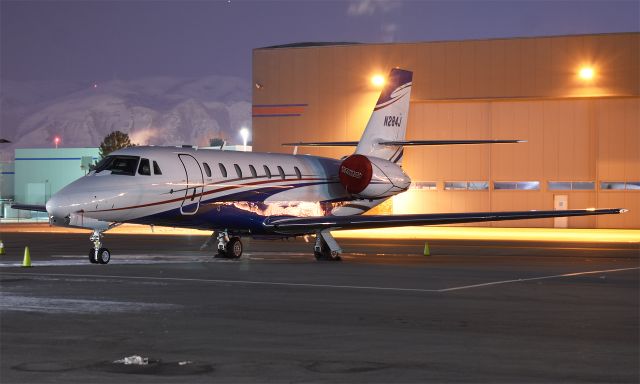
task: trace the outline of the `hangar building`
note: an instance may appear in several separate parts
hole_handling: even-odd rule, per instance
[[[305,43],[254,49],[253,54],[253,151],[290,152],[291,147],[282,147],[280,143],[303,141],[350,141],[359,139],[381,89],[370,81],[375,74],[386,74],[393,66],[412,70],[414,75],[406,139],[524,139],[528,143],[514,144],[406,148],[403,166],[413,180],[412,189],[394,198],[386,210],[398,214],[407,213],[522,210],[602,207],[627,208],[631,211],[622,215],[500,222],[472,225],[592,228],[640,228],[640,33],[605,34],[481,40],[375,44],[337,43]],[[338,158],[350,154],[353,149],[343,148],[300,148],[299,152]]]

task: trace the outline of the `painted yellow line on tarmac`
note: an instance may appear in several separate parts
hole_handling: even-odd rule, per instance
[[[334,231],[331,233],[337,238],[388,239],[452,240],[538,241],[555,242],[621,243],[640,243],[640,229],[567,229],[545,228],[510,228],[476,227],[413,226],[396,228]],[[212,231],[154,226],[153,232],[148,225],[124,224],[107,232],[113,234],[127,234],[188,235],[209,236]],[[40,223],[27,223],[23,224],[0,224],[0,232],[19,232],[26,233],[30,232],[47,233],[89,233],[89,230],[59,227],[55,227]]]

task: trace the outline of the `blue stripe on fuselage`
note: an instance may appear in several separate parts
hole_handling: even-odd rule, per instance
[[[271,196],[289,189],[322,184],[337,184],[339,181],[322,181],[283,186],[272,186],[225,195],[201,201],[196,214],[192,215],[184,215],[180,212],[180,208],[175,208],[129,221],[138,224],[185,227],[209,230],[218,229],[234,229],[241,233],[262,234],[271,234],[263,229],[262,223],[267,216],[234,206],[233,202],[252,204],[256,211],[266,211],[269,205],[263,201]],[[183,210],[189,212],[196,209],[196,203],[184,205]],[[330,204],[330,202],[350,201],[350,198],[341,198],[319,203],[323,204]]]

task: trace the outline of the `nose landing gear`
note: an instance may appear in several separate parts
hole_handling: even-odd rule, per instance
[[[105,264],[109,263],[111,254],[107,248],[103,248],[101,241],[102,235],[102,231],[94,230],[90,237],[90,241],[93,242],[94,247],[89,249],[89,261],[94,264]]]

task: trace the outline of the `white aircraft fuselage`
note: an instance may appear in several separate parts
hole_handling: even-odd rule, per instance
[[[343,216],[360,214],[378,204],[386,197],[406,190],[411,182],[408,176],[387,180],[377,180],[380,190],[378,197],[371,199],[356,198],[340,184],[338,173],[341,160],[314,156],[226,151],[185,147],[131,147],[111,153],[113,157],[130,157],[136,163],[129,174],[107,170],[94,171],[70,184],[54,195],[45,205],[53,224],[95,228],[107,227],[110,222],[119,222],[193,228],[208,230],[228,230],[239,235],[270,236],[278,234],[262,226],[266,217],[284,217]],[[150,166],[149,172],[141,172],[141,166],[146,160]]]

